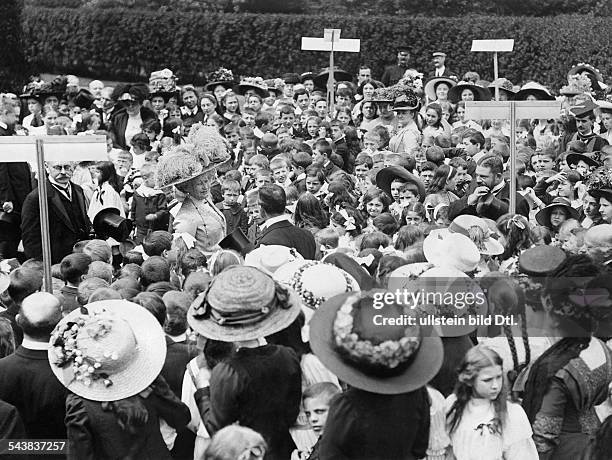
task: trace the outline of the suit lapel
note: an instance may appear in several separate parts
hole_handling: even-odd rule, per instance
[[[69,217],[65,209],[59,194],[51,184],[47,182],[47,186],[49,198],[49,203],[54,209],[56,213],[67,227],[72,231],[75,232],[74,226]]]

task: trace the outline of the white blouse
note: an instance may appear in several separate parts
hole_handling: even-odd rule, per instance
[[[465,408],[460,422],[453,432],[449,434],[452,452],[456,460],[538,460],[539,456],[532,438],[532,429],[526,414],[520,405],[507,401],[507,418],[502,431],[495,419],[495,413],[493,403],[477,405],[470,401]],[[446,411],[447,415],[457,397],[453,394],[446,399]]]

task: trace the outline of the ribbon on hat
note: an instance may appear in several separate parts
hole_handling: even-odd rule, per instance
[[[188,249],[194,248],[196,243],[196,239],[190,234],[185,232],[178,232],[173,234],[173,242],[177,241],[178,239],[182,239]]]
[[[525,222],[524,224],[523,219],[520,215],[516,214],[511,217],[512,218],[508,220],[506,227],[509,229],[511,225],[515,225],[518,228],[524,230],[526,227]]]
[[[345,219],[345,223],[343,225],[346,231],[349,231],[356,230],[356,223],[354,217],[350,216],[347,211],[346,209],[340,207],[340,205],[336,205],[336,212],[337,212]]]
[[[180,125],[176,127],[172,130],[172,133],[176,134],[180,134],[180,128],[181,126]]]
[[[364,265],[368,267],[370,267],[373,262],[374,262],[375,258],[373,254],[369,254],[368,256],[364,257],[354,257],[354,261],[355,259],[360,265]]]
[[[0,261],[0,272],[4,274],[9,274],[12,270],[12,268],[9,262],[8,263],[8,259],[2,259],[4,260]]]

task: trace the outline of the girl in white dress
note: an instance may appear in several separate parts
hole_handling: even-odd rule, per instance
[[[458,382],[454,392],[446,401],[447,428],[451,443],[447,453],[447,459],[468,460],[538,460],[538,454],[532,438],[532,430],[526,415],[520,405],[508,401],[502,375],[502,358],[496,353],[487,347],[480,345],[469,350],[459,368]]]

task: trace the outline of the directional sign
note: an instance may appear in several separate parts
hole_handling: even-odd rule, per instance
[[[327,87],[327,97],[330,114],[333,116],[334,108],[334,51],[345,52],[360,52],[360,39],[340,39],[341,29],[324,29],[324,34],[323,38],[309,37],[302,37],[301,50],[324,51],[330,52],[329,77]]]
[[[494,80],[498,80],[498,52],[509,52],[513,50],[514,43],[514,39],[492,39],[488,40],[473,40],[471,51],[474,52],[493,52]],[[499,102],[499,87],[495,86],[495,100]]]

